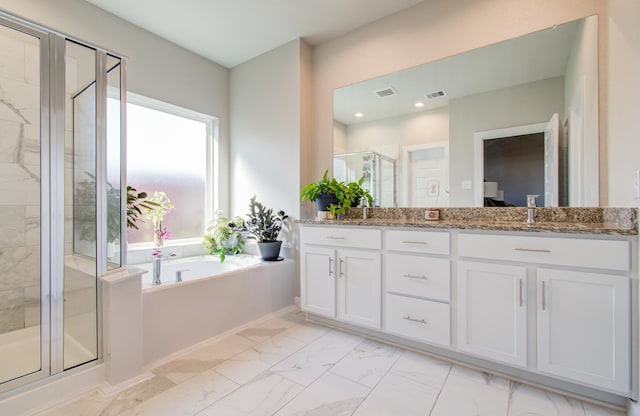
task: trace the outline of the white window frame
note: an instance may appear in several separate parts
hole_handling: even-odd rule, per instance
[[[205,197],[205,216],[204,221],[205,227],[210,223],[213,217],[214,207],[219,205],[219,180],[219,176],[218,172],[219,166],[219,137],[218,133],[219,129],[219,122],[218,118],[184,108],[127,91],[127,104],[131,104],[170,114],[204,123],[206,126],[207,141],[206,146],[206,174]],[[198,237],[170,240],[165,241],[165,247],[175,247],[199,244],[203,241],[201,236]],[[128,244],[128,252],[136,252],[146,250],[153,248],[153,242],[138,243]],[[181,253],[173,253],[179,256]]]

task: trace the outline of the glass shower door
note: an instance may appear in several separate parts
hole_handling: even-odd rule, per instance
[[[41,143],[46,146],[46,140],[41,137],[41,102],[46,102],[46,97],[41,97],[41,80],[46,79],[41,68],[41,47],[46,49],[46,44],[36,32],[28,33],[5,25],[0,21],[0,283],[0,384],[5,382],[38,372],[43,369],[42,362],[47,360],[47,352],[41,348],[43,337],[47,337],[47,317],[41,320],[41,296],[46,279],[41,279],[41,156]]]

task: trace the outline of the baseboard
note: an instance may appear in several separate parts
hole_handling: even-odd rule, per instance
[[[141,374],[137,376],[130,379],[124,381],[114,386],[105,381],[99,385],[97,389],[100,394],[104,397],[109,397],[118,393],[134,385],[142,382],[152,378],[154,374],[148,371],[146,371]]]

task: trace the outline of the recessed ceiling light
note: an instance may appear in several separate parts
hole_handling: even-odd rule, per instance
[[[357,112],[359,113],[355,113],[355,117],[359,118],[363,117],[363,113]]]
[[[422,102],[417,102],[413,105],[418,108],[420,107],[423,107],[425,104]]]

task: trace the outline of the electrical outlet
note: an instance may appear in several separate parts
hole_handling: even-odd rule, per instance
[[[466,181],[462,181],[462,189],[464,190],[468,190],[472,189],[472,181],[470,180],[464,180]]]
[[[634,179],[634,196],[636,199],[640,199],[640,170],[638,170],[635,172]]]

